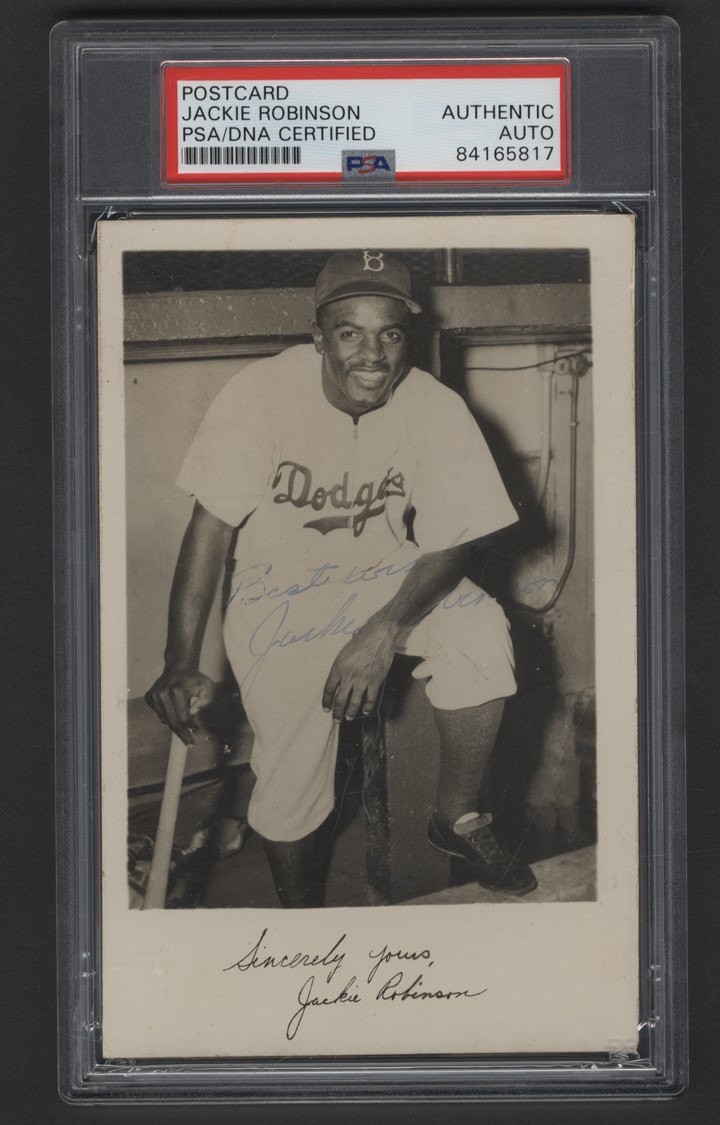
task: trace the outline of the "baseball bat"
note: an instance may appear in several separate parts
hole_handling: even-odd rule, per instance
[[[187,756],[188,747],[173,733],[170,746],[166,777],[151,864],[143,909],[165,909],[170,864],[180,797]]]

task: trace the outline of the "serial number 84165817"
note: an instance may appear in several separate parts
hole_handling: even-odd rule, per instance
[[[555,147],[551,145],[533,146],[508,146],[498,145],[493,147],[488,146],[468,148],[464,146],[458,147],[456,151],[456,161],[463,162],[470,160],[477,161],[490,161],[501,162],[550,160]]]

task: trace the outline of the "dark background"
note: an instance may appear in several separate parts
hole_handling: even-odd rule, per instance
[[[0,1116],[4,1122],[231,1122],[371,1122],[375,1125],[434,1122],[543,1123],[704,1123],[716,1119],[720,1006],[719,987],[720,834],[718,830],[720,723],[717,647],[718,615],[715,562],[719,549],[720,442],[716,434],[720,403],[720,370],[716,340],[720,289],[719,238],[720,131],[718,127],[720,10],[717,0],[672,0],[655,4],[617,0],[614,4],[515,2],[500,4],[385,0],[384,15],[665,14],[681,24],[683,59],[684,261],[688,659],[688,752],[691,1022],[689,1091],[671,1102],[554,1105],[540,1103],[437,1106],[223,1106],[66,1106],[56,1094],[54,863],[51,437],[48,104],[48,33],[62,19],[119,16],[359,14],[373,10],[349,0],[302,6],[267,0],[255,7],[240,0],[135,2],[4,0],[1,10],[0,243],[3,247],[2,326],[0,333],[0,384],[2,388],[3,596],[3,769],[0,801],[5,897],[2,910]]]

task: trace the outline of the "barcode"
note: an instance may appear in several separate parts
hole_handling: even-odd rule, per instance
[[[297,165],[301,163],[301,146],[180,146],[180,163],[188,166],[231,166],[285,164]]]

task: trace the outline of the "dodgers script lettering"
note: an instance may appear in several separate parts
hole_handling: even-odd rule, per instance
[[[323,511],[329,503],[333,509],[351,511],[358,508],[352,515],[338,516],[329,516],[306,522],[304,526],[318,531],[323,535],[335,529],[351,527],[356,537],[362,534],[368,519],[381,515],[385,512],[387,498],[395,496],[405,497],[405,480],[402,473],[389,468],[380,482],[365,482],[350,494],[349,472],[345,472],[341,481],[328,487],[314,486],[312,471],[302,464],[292,461],[283,461],[279,465],[271,486],[276,491],[283,485],[283,490],[275,493],[274,500],[276,504],[289,503],[298,508],[310,507],[315,511]]]

